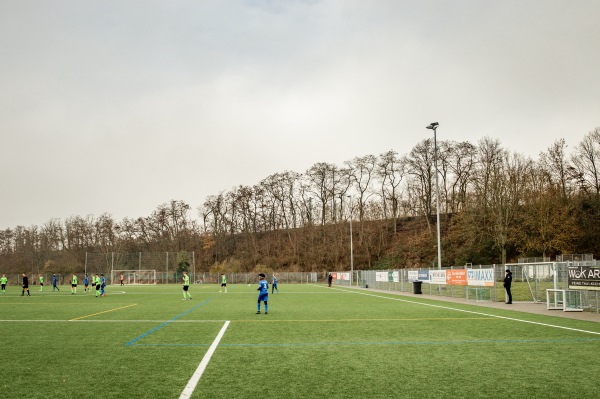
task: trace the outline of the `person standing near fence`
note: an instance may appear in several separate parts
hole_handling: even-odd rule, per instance
[[[189,291],[189,287],[190,283],[189,277],[186,271],[184,271],[183,274],[183,300],[189,299],[190,301],[192,298],[192,297]]]
[[[328,278],[328,287],[331,287],[332,285],[333,278],[332,273],[329,273]]]
[[[223,292],[223,289],[226,294],[227,292],[227,279],[225,275],[223,274],[221,274],[221,287],[219,292]]]
[[[0,279],[1,290],[2,294],[5,294],[7,282],[8,280],[5,274],[4,273]]]
[[[259,275],[259,286],[257,290],[259,291],[258,300],[258,309],[256,313],[257,314],[261,314],[260,308],[261,304],[261,300],[262,301],[264,302],[265,314],[268,314],[268,283],[266,279],[265,278],[265,274],[261,273]]]
[[[277,278],[273,273],[272,288],[272,295],[276,289],[277,293],[278,293]]]
[[[512,272],[508,269],[507,268],[506,273],[504,280],[504,287],[506,291],[506,304],[512,304],[511,283],[512,285]]]
[[[122,273],[120,276],[120,286],[124,286],[124,276]]]
[[[24,296],[25,291],[27,291],[27,296],[31,296],[30,293],[28,285],[28,278],[26,274],[24,272],[22,275],[23,279],[22,280],[22,295],[20,296]]]

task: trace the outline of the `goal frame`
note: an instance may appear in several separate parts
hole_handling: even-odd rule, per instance
[[[147,269],[143,270],[137,269],[130,269],[128,270],[111,270],[111,285],[120,285],[120,279],[121,273],[124,277],[124,285],[157,285],[156,273],[156,269]]]

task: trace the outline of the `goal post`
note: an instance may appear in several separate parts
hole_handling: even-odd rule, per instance
[[[121,285],[121,275],[123,278],[123,284],[128,285],[142,285],[157,284],[156,275],[156,270],[139,270],[112,270],[111,273],[111,281],[110,279],[112,285]]]
[[[582,301],[581,296],[581,292],[578,290],[546,289],[547,301],[547,310],[562,310],[566,312],[577,311],[575,312],[583,311]]]

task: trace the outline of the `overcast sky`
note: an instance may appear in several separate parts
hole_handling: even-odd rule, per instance
[[[507,149],[536,158],[556,140],[565,137],[570,152],[587,133],[600,125],[600,0],[405,1],[395,0],[212,0],[139,0],[0,0],[0,229],[44,224],[52,218],[110,214],[117,220],[148,216],[160,205],[173,199],[185,201],[195,209],[208,197],[240,185],[254,185],[267,176],[288,170],[302,173],[319,161],[340,165],[356,156],[377,155],[392,149],[403,155],[432,133],[424,127],[434,121],[439,122],[438,139],[477,142],[485,136],[498,139]]]

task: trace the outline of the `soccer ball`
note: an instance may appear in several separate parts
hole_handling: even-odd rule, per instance
[[[248,284],[249,287],[251,284]]]

